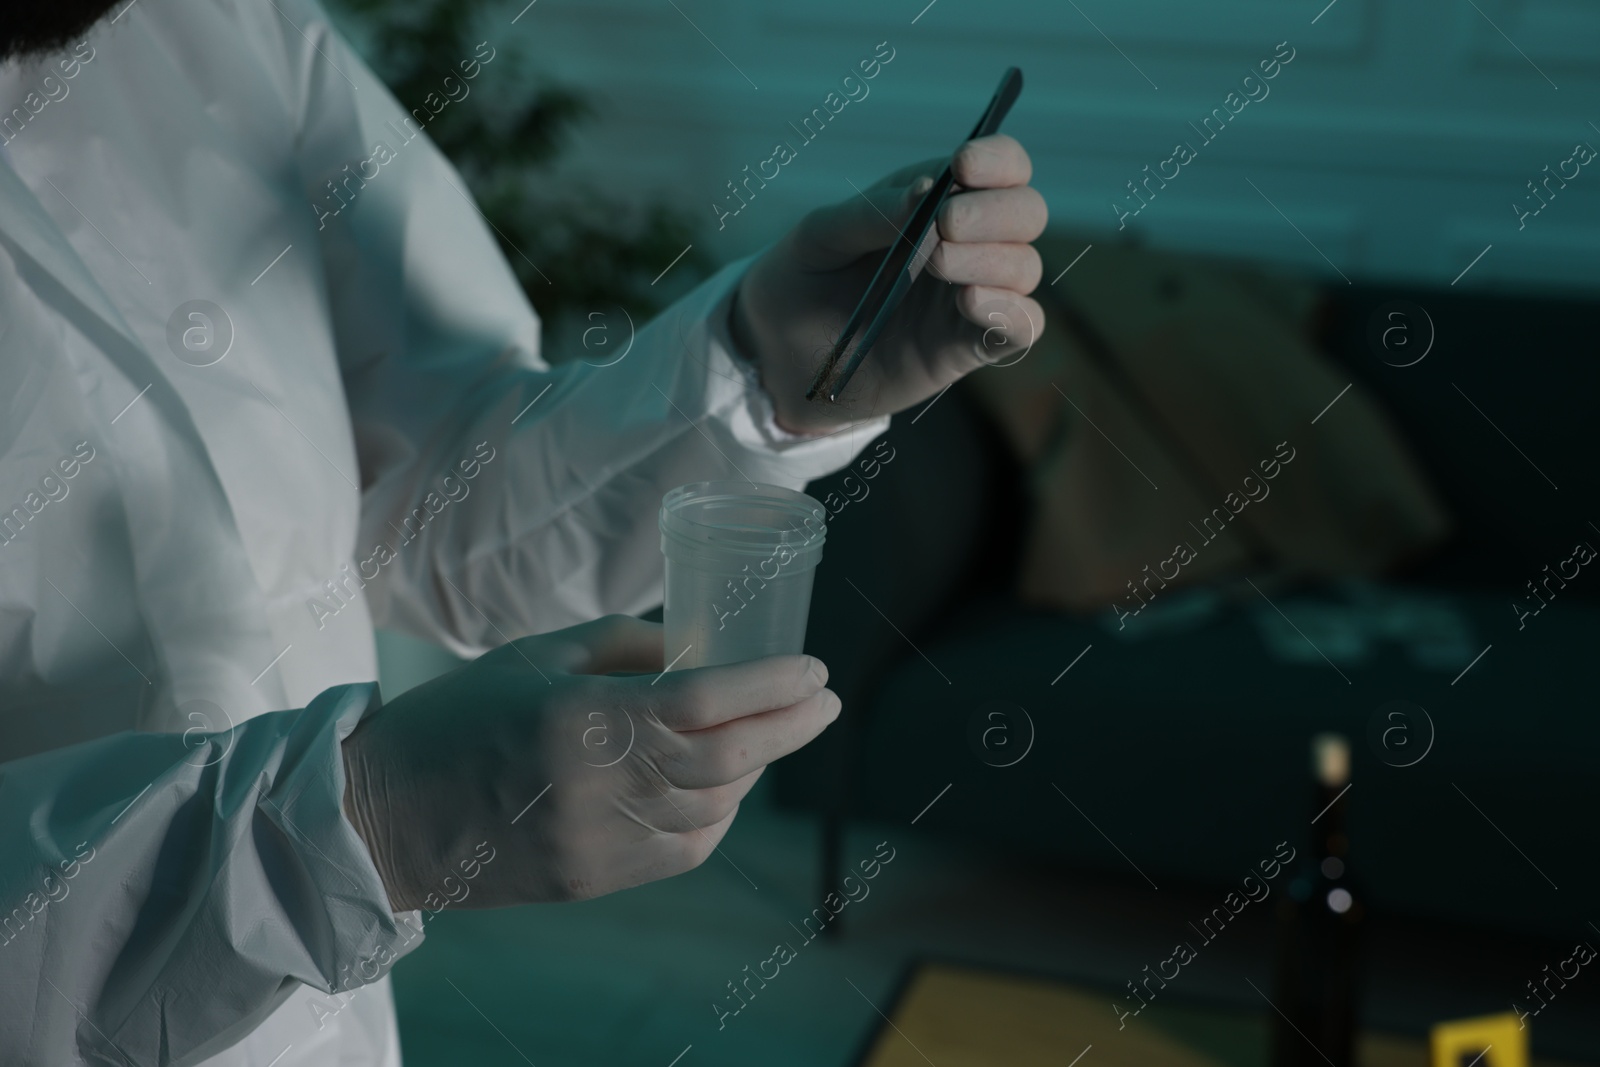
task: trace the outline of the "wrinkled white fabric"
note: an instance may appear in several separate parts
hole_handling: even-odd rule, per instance
[[[338,742],[376,703],[373,619],[472,655],[509,638],[658,603],[662,584],[654,514],[665,490],[698,478],[740,476],[797,487],[846,463],[884,427],[881,420],[820,440],[786,436],[724,333],[728,302],[744,264],[731,265],[639,333],[619,363],[549,367],[538,353],[538,322],[458,177],[423,135],[402,142],[405,113],[308,0],[143,0],[89,35],[72,78],[50,60],[0,66],[0,723],[0,1064],[390,1065],[400,1061],[386,969],[422,941],[417,915],[393,917],[364,846],[344,818]],[[327,182],[371,156],[379,140],[394,154],[335,217],[326,214]],[[177,313],[193,300],[222,308],[201,321]],[[481,93],[498,72],[488,64],[472,84]],[[182,347],[191,327],[203,349]]]

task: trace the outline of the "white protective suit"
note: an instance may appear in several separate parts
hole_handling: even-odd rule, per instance
[[[622,362],[549,368],[539,357],[539,323],[457,175],[424,136],[401,141],[405,112],[308,0],[142,0],[91,33],[70,79],[55,58],[0,68],[0,338],[0,1064],[396,1065],[400,1059],[386,967],[422,939],[394,914],[363,843],[343,816],[339,742],[376,703],[373,621],[476,654],[511,637],[659,604],[662,583],[655,514],[663,492],[686,481],[733,474],[797,487],[848,462],[883,422],[821,440],[788,438],[724,336],[728,302],[742,264],[725,269],[640,334]],[[384,142],[395,154],[337,216],[318,218],[328,185]],[[212,335],[179,308],[199,299],[224,309]]]

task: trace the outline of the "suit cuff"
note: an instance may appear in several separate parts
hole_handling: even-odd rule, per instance
[[[366,845],[346,815],[343,801],[347,784],[341,744],[366,716],[380,709],[381,699],[375,682],[334,687],[322,693],[306,707],[285,739],[284,765],[259,806],[260,814],[277,825],[285,838],[306,846],[298,850],[303,872],[326,904],[329,938],[327,955],[316,961],[316,969],[329,985],[323,992],[340,992],[376,981],[399,959],[421,944],[423,938],[420,912],[393,913],[385,886]],[[315,938],[301,937],[309,950],[315,943]]]

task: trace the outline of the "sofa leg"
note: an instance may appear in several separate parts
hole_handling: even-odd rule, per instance
[[[820,885],[818,900],[825,899],[827,895],[838,891],[844,819],[835,812],[823,815],[820,848]],[[823,936],[836,939],[841,936],[842,914],[833,917],[832,921],[822,928]]]

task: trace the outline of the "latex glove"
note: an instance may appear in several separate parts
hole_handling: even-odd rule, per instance
[[[739,287],[730,322],[733,340],[757,365],[781,427],[796,433],[828,433],[845,423],[897,412],[927,399],[977,367],[1016,361],[1044,329],[1040,305],[1029,296],[1041,278],[1042,260],[1029,243],[1043,233],[1048,213],[1043,197],[1029,185],[1032,161],[1017,140],[1002,134],[965,143],[952,162],[958,192],[948,199],[937,220],[940,243],[838,402],[804,400],[817,371],[869,283],[883,255],[948,160],[935,159],[895,172],[860,194],[809,214],[753,265]]]
[[[812,656],[784,656],[662,674],[662,627],[625,616],[609,616],[594,622],[510,643],[405,694],[367,718],[343,743],[347,780],[346,813],[367,844],[395,911],[441,907],[482,842],[494,851],[476,872],[463,908],[589,898],[687,871],[705,860],[730,826],[741,801],[768,763],[808,743],[837,717],[841,701],[825,687],[827,669]],[[605,676],[612,671],[646,671],[635,676]]]

